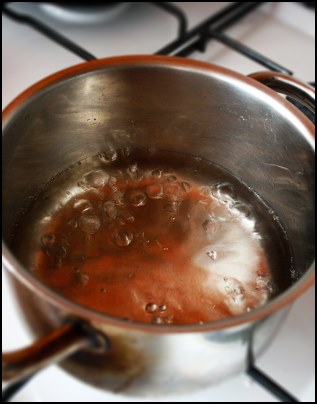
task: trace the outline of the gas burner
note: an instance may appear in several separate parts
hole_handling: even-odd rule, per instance
[[[97,3],[93,2],[88,4],[83,2],[73,3],[48,3],[39,3],[39,7],[49,16],[53,19],[69,24],[89,24],[105,22],[115,19],[128,8],[130,3],[117,2],[101,3]]]

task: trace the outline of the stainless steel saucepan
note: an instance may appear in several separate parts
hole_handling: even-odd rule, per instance
[[[256,358],[267,346],[291,303],[314,283],[314,126],[301,112],[275,91],[293,96],[314,112],[314,89],[290,77],[270,72],[259,73],[248,77],[223,68],[192,60],[155,56],[125,56],[89,62],[59,72],[39,82],[19,96],[4,110],[3,122],[3,266],[9,272],[15,293],[27,322],[38,341],[24,350],[2,354],[3,379],[10,381],[22,380],[50,362],[61,361],[64,368],[81,379],[107,389],[135,395],[187,392],[207,386],[245,368],[250,350]],[[203,325],[165,326],[128,322],[98,313],[67,300],[44,285],[17,260],[9,246],[9,239],[13,224],[29,199],[53,176],[75,162],[109,148],[140,147],[152,147],[200,157],[218,164],[233,173],[259,194],[278,215],[286,230],[292,247],[298,280],[289,288],[262,307],[239,316]]]

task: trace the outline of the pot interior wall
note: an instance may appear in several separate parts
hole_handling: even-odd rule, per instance
[[[249,84],[226,74],[160,65],[126,65],[124,66],[91,72],[54,84],[32,97],[24,104],[18,108],[15,114],[4,126],[3,147],[3,234],[6,241],[20,210],[35,193],[52,177],[76,161],[107,150],[128,147],[148,148],[153,147],[198,156],[222,166],[238,177],[257,192],[278,214],[290,238],[297,268],[302,273],[310,266],[314,256],[314,152],[305,127],[297,119],[292,112],[274,98]]]

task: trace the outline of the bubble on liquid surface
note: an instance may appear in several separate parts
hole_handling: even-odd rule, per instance
[[[238,216],[247,218],[251,216],[251,208],[246,204],[240,201],[235,201],[232,205],[232,209],[237,212]]]
[[[62,258],[66,257],[67,253],[67,249],[66,244],[65,246],[62,242],[57,244],[51,249],[52,255],[53,255],[57,257]]]
[[[87,284],[89,280],[89,276],[81,270],[78,268],[77,267],[74,271],[74,275],[75,281],[76,284],[83,285],[83,286]]]
[[[145,311],[148,313],[153,313],[157,311],[158,307],[155,303],[149,302],[151,303],[148,303],[145,307]]]
[[[212,198],[212,191],[213,191],[212,187],[208,186],[201,186],[199,189],[199,193],[205,198]]]
[[[231,202],[235,199],[236,195],[236,192],[233,186],[233,185],[228,182],[221,182],[212,186],[212,195],[221,202],[223,203],[227,203]]]
[[[259,291],[267,291],[272,292],[273,289],[272,284],[268,276],[258,276],[256,279],[256,290]]]
[[[108,217],[111,219],[115,219],[117,215],[118,211],[115,203],[113,200],[109,200],[103,203],[103,209],[107,216]]]
[[[202,225],[203,229],[206,233],[210,233],[211,234],[216,233],[220,228],[221,227],[218,221],[216,220],[212,220],[212,218],[205,220]]]
[[[130,156],[131,152],[130,148],[128,147],[124,147],[126,148],[121,149],[121,154],[123,158],[128,158]]]
[[[73,228],[77,228],[78,224],[76,219],[74,218],[73,218],[67,222],[67,225]]]
[[[135,181],[140,181],[143,177],[144,173],[139,169],[137,163],[132,163],[127,169],[127,173],[130,178]]]
[[[84,214],[79,218],[78,223],[79,228],[86,233],[90,235],[94,234],[95,233],[100,229],[101,225],[100,219],[96,216],[92,214]]]
[[[166,178],[167,181],[172,182],[176,182],[177,180],[177,179],[176,175],[172,174],[167,174],[165,178]]]
[[[139,241],[140,241],[143,246],[149,245],[150,241],[146,236],[144,232],[139,232],[135,234],[135,238]]]
[[[184,191],[179,183],[175,182],[171,182],[164,185],[164,195],[168,200],[175,201],[180,201],[184,199]]]
[[[163,319],[160,317],[153,317],[152,322],[154,324],[163,324]]]
[[[240,282],[233,278],[229,278],[225,280],[225,289],[224,287],[226,294],[230,297],[233,302],[237,304],[241,304],[245,299],[245,292],[243,287]]]
[[[161,312],[165,312],[167,309],[167,305],[165,304],[161,304],[158,308],[159,311]]]
[[[181,184],[183,191],[188,192],[190,191],[191,187],[190,183],[188,182],[182,182]]]
[[[94,170],[84,176],[83,179],[84,184],[88,187],[93,187],[97,188],[105,186],[108,182],[109,178],[109,174],[102,170]]]
[[[170,202],[166,202],[163,207],[164,211],[166,211],[166,212],[174,215],[178,213],[180,206],[180,202],[176,201],[172,201]]]
[[[167,324],[173,324],[174,320],[173,316],[169,315],[167,315],[164,319],[164,323]]]
[[[58,259],[64,258],[67,254],[67,249],[65,241],[59,240],[57,240],[57,236],[52,233],[47,233],[41,237],[41,243],[43,251],[49,256]],[[57,261],[56,260],[55,264],[61,264],[61,262]]]
[[[163,196],[163,188],[162,184],[158,183],[159,184],[153,184],[149,185],[146,189],[146,192],[149,198],[154,199],[161,199]]]
[[[105,163],[110,163],[116,160],[118,156],[117,155],[117,151],[113,150],[107,150],[107,151],[100,153],[99,156],[100,160]]]
[[[217,252],[213,250],[209,251],[206,253],[211,260],[216,260],[217,258]]]
[[[77,201],[76,199],[73,205],[73,209],[81,213],[85,212],[90,211],[93,209],[91,202],[85,199],[78,199]]]
[[[110,176],[108,181],[108,185],[110,185],[110,187],[114,186],[117,182],[117,178],[113,176]]]
[[[120,231],[116,231],[113,236],[113,243],[120,247],[125,247],[131,244],[131,243],[133,239],[133,234],[128,232]]]
[[[43,247],[48,248],[52,247],[55,243],[56,241],[56,237],[53,233],[49,233],[44,235],[41,237],[41,243]]]
[[[126,222],[133,223],[135,221],[135,217],[128,211],[126,211],[122,213],[122,216]]]
[[[115,190],[113,193],[113,199],[116,205],[120,207],[121,207],[125,206],[126,202],[125,203],[124,191]]]
[[[146,196],[144,192],[140,190],[132,190],[127,194],[127,198],[130,203],[134,206],[136,207],[140,206],[144,206],[146,204],[147,200]]]
[[[121,211],[121,212],[118,218],[118,221],[122,226],[126,224],[127,223],[133,223],[135,221],[135,217],[128,211]]]
[[[163,169],[156,169],[152,171],[151,174],[153,178],[157,179],[161,178],[163,173]]]

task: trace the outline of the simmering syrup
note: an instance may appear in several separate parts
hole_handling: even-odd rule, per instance
[[[135,321],[169,325],[174,324],[205,323],[244,313],[262,305],[290,283],[290,255],[283,230],[273,213],[257,194],[225,170],[207,161],[170,152],[125,149],[108,151],[76,163],[50,181],[21,220],[13,242],[14,249],[22,262],[43,282],[60,294],[77,303],[112,316]]]

